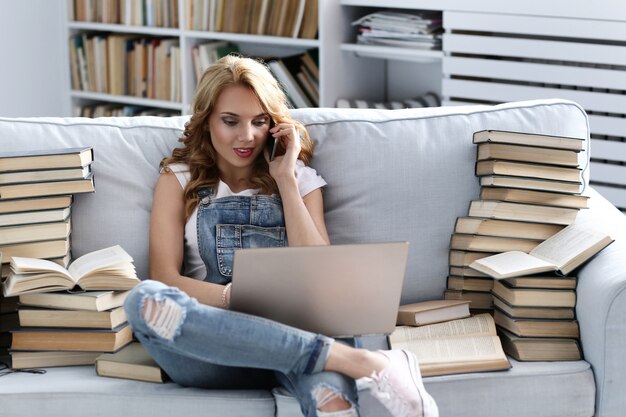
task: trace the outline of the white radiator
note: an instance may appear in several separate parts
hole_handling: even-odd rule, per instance
[[[589,114],[591,135],[591,184],[621,210],[626,212],[626,22],[513,15],[445,11],[443,20],[445,29],[443,44],[444,49],[442,94],[444,105],[481,104],[494,104],[511,101],[547,98],[565,98],[579,103]]]

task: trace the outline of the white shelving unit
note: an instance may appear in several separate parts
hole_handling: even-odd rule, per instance
[[[129,96],[122,96],[73,90],[68,83],[72,105],[101,102],[133,105],[177,111],[183,114],[189,114],[196,81],[192,63],[191,50],[194,45],[213,40],[222,40],[236,44],[242,53],[257,56],[267,56],[282,57],[301,53],[311,49],[318,49],[320,53],[320,105],[332,105],[326,97],[328,89],[324,85],[325,74],[323,68],[325,57],[321,54],[323,39],[321,24],[324,17],[337,12],[338,4],[331,0],[319,0],[319,20],[318,39],[306,39],[272,36],[263,36],[246,34],[189,30],[190,25],[185,19],[189,14],[187,9],[189,0],[179,0],[180,28],[166,28],[85,22],[70,20],[68,7],[67,38],[79,33],[102,34],[110,33],[162,38],[172,38],[177,39],[181,49],[181,102],[174,102]],[[65,45],[65,55],[69,58],[69,46]],[[73,0],[68,0],[67,6]]]
[[[417,74],[431,81],[430,89],[441,93],[443,105],[494,104],[511,101],[558,97],[578,102],[589,114],[591,137],[591,184],[620,209],[626,213],[626,17],[623,4],[606,0],[599,3],[531,0],[517,3],[480,0],[469,2],[458,0],[340,0],[344,9],[361,11],[376,8],[439,10],[443,12],[444,37],[440,68],[427,65],[428,59],[412,55],[410,51],[393,48],[360,50],[359,45],[342,44],[341,50],[354,56],[376,57],[385,62],[387,69],[406,64],[406,70],[377,74],[369,68],[369,60],[363,59],[361,65],[369,75],[369,83],[386,85],[386,92],[370,88],[376,95],[393,94],[393,85],[410,86]],[[358,87],[344,93],[356,94]],[[353,58],[345,57],[347,63]]]
[[[319,53],[320,85],[320,107],[334,107],[339,98],[381,101],[403,100],[434,92],[441,96],[444,105],[491,104],[519,100],[560,97],[579,102],[589,114],[592,137],[591,183],[616,205],[626,212],[626,17],[623,4],[606,0],[600,4],[585,2],[530,0],[515,3],[484,0],[319,0],[318,19],[318,39],[310,40],[189,30],[185,21],[187,0],[180,0],[181,28],[169,29],[75,22],[68,22],[68,35],[84,31],[137,34],[178,39],[181,48],[182,98],[181,103],[74,91],[68,92],[74,103],[101,101],[163,108],[187,114],[195,87],[190,51],[194,45],[210,40],[225,40],[236,44],[243,53],[254,55],[289,56],[315,47]],[[350,22],[371,12],[389,8],[404,10],[435,10],[443,12],[443,51],[429,51],[355,44],[356,30]]]

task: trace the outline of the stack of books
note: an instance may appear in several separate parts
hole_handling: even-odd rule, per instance
[[[442,300],[431,300],[422,302],[400,306],[396,328],[389,337],[390,347],[394,349],[405,349],[414,353],[418,359],[420,370],[423,376],[432,376],[458,373],[500,370],[508,369],[510,365],[505,355],[500,341],[497,335],[494,320],[489,314],[482,314],[471,317],[467,301]]]
[[[614,241],[611,237],[602,232],[574,223],[546,240],[528,253],[513,251],[498,254],[473,261],[469,267],[496,279],[492,290],[495,308],[494,317],[506,352],[516,359],[530,361],[553,360],[577,360],[582,357],[578,343],[579,333],[578,324],[575,319],[576,289],[576,278],[568,274]],[[541,275],[546,273],[553,275]]]
[[[71,212],[72,194],[94,192],[94,185],[91,164],[93,160],[93,150],[87,147],[12,153],[0,153],[0,251],[3,255],[2,260],[2,278],[6,278],[9,272],[9,263],[14,256],[50,259],[65,267],[69,261],[69,241],[71,226]]]
[[[269,59],[267,63],[270,69],[279,82],[283,87],[293,108],[314,107],[319,106],[319,78],[318,51],[314,49],[298,55],[273,59]]]
[[[353,22],[352,26],[358,26],[357,43],[360,44],[415,48],[431,50],[441,50],[441,36],[443,32],[441,12],[433,11],[426,11],[415,13],[403,13],[386,11],[369,14]]]
[[[85,254],[74,261],[67,269],[51,261],[33,258],[13,257],[10,264],[11,272],[2,286],[4,297],[18,297],[18,305],[14,324],[18,326],[11,329],[10,351],[13,368],[45,367],[94,364],[97,357],[104,352],[115,352],[132,341],[132,333],[122,306],[129,290],[138,283],[132,258],[119,245]]]
[[[448,283],[444,298],[472,300],[471,310],[493,310],[493,298],[491,294],[494,282],[487,274],[469,268],[470,264],[479,259],[502,252],[517,251],[528,253],[544,241],[574,222],[580,209],[586,208],[588,197],[580,195],[582,191],[581,169],[579,165],[579,153],[583,149],[584,139],[507,131],[485,130],[473,133],[473,141],[477,146],[476,174],[480,179],[481,188],[480,199],[470,202],[468,216],[457,219],[450,243]]]

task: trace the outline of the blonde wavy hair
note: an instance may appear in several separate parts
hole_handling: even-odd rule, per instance
[[[220,174],[217,165],[217,156],[208,127],[208,119],[215,107],[218,98],[225,89],[232,86],[243,86],[249,88],[257,97],[263,109],[275,123],[292,123],[299,132],[301,140],[301,151],[298,158],[308,165],[313,153],[313,144],[304,126],[299,122],[291,118],[286,95],[265,64],[254,59],[231,55],[222,58],[208,68],[203,74],[198,84],[193,101],[193,114],[185,126],[183,137],[179,139],[183,147],[174,149],[171,156],[164,158],[159,165],[162,170],[170,164],[181,163],[189,165],[190,179],[184,190],[185,210],[186,219],[190,216],[199,200],[198,192],[201,188],[209,186],[215,188],[219,182]],[[256,188],[260,188],[262,194],[278,194],[278,189],[276,183],[269,173],[269,167],[262,153],[256,160],[251,182]]]

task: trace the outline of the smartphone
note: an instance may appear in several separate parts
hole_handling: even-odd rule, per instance
[[[268,137],[266,142],[266,146],[270,155],[268,160],[273,161],[276,155],[277,148],[278,144],[278,142],[274,137],[271,132],[269,134],[268,132]],[[275,125],[274,121],[272,119],[270,122],[270,129],[272,129]]]

